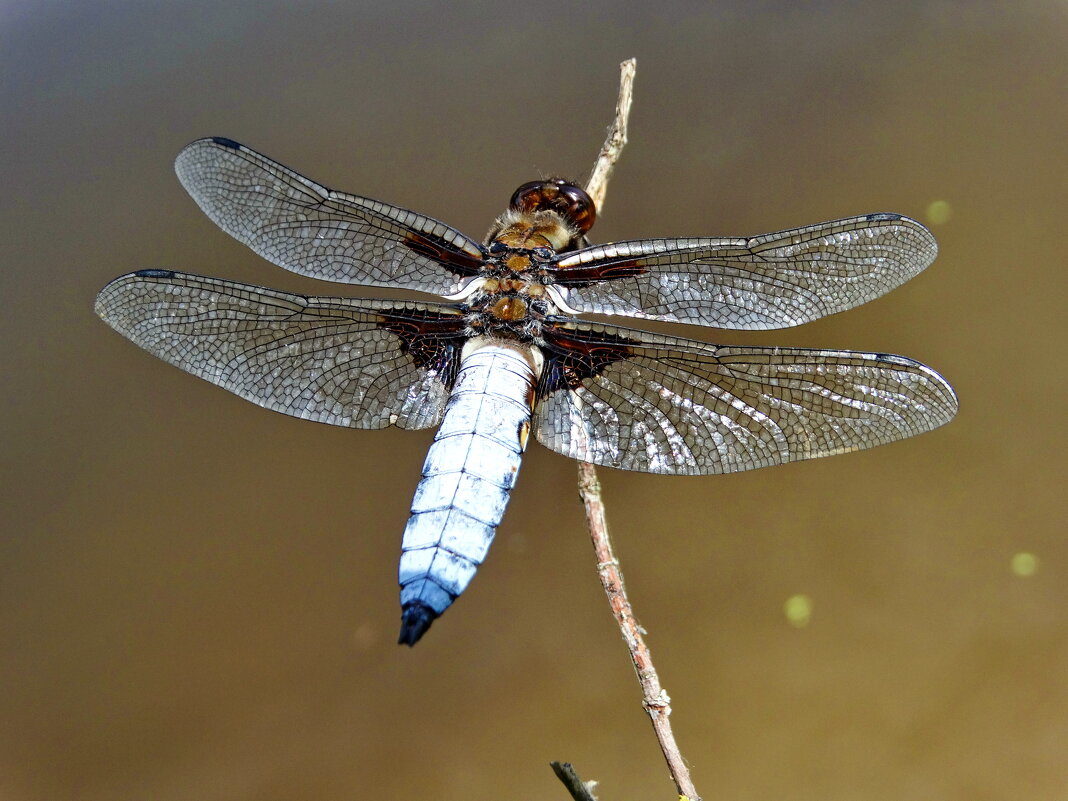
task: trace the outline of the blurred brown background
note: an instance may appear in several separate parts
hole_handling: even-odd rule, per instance
[[[752,234],[865,212],[899,211],[929,222],[942,250],[929,272],[868,306],[795,330],[753,334],[674,328],[710,341],[856,348],[909,354],[946,374],[962,398],[959,419],[933,434],[860,454],[719,478],[662,478],[602,470],[605,495],[629,587],[675,707],[676,731],[700,792],[710,799],[1068,799],[1068,546],[1065,541],[1065,284],[1068,97],[1068,7],[1064,2],[788,3],[609,2],[506,4],[10,2],[0,2],[0,249],[2,436],[0,567],[0,797],[6,801],[138,799],[566,799],[547,762],[570,759],[607,801],[673,797],[627,658],[596,578],[570,462],[532,444],[493,552],[466,594],[412,651],[396,646],[398,542],[431,432],[334,430],[264,411],[141,353],[93,317],[93,295],[111,277],[142,267],[174,268],[318,294],[372,294],[302,279],[265,263],[214,227],[180,188],[170,164],[182,145],[205,134],[233,137],[331,186],[418,209],[480,237],[518,183],[552,172],[586,177],[610,117],[621,59],[639,58],[631,143],[615,175],[595,239]],[[800,593],[813,602],[808,626],[790,625],[783,604]],[[1012,572],[1017,553],[1038,558],[1033,576]],[[953,212],[941,225],[927,211],[938,200]]]

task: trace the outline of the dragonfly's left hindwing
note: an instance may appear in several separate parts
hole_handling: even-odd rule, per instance
[[[904,357],[884,354],[812,349],[720,346],[613,326],[569,320],[554,328],[542,345],[545,361],[534,418],[534,435],[543,445],[566,456],[604,466],[652,473],[696,475],[734,472],[863,449],[909,437],[941,426],[955,415],[958,403],[950,385],[932,369]]]
[[[97,296],[96,311],[113,328],[159,358],[264,407],[293,416],[339,426],[373,429],[394,425],[407,429],[423,429],[438,425],[457,370],[464,337],[464,320],[459,310],[450,305],[310,297],[224,280],[166,271],[146,270],[120,277],[107,285]]]

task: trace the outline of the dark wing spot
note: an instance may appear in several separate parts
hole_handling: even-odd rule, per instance
[[[142,269],[144,270],[139,270],[134,273],[137,277],[154,278],[169,279],[174,277],[175,273],[169,270],[155,269]]]
[[[865,219],[871,221],[896,221],[902,219],[902,215],[891,213],[874,213],[865,216]]]
[[[235,150],[239,150],[241,146],[238,142],[224,137],[211,137],[211,141],[216,144],[225,147]]]
[[[911,365],[911,360],[908,359],[895,354],[883,353],[875,353],[873,355],[876,361],[882,363],[906,366],[907,365]]]

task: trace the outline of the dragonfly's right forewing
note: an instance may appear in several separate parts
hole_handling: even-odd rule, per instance
[[[244,146],[225,138],[207,138],[191,143],[178,154],[174,167],[182,184],[209,217],[224,230],[262,256],[285,269],[310,277],[337,282],[411,289],[442,295],[458,293],[479,271],[483,254],[479,244],[460,232],[432,218],[373,199],[333,191]]]

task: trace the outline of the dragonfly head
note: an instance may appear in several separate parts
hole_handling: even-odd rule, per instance
[[[516,190],[510,201],[510,209],[520,212],[529,213],[544,210],[554,211],[560,215],[581,234],[587,233],[592,227],[596,219],[595,203],[581,187],[560,178],[552,178],[547,180],[533,181],[525,183]]]

